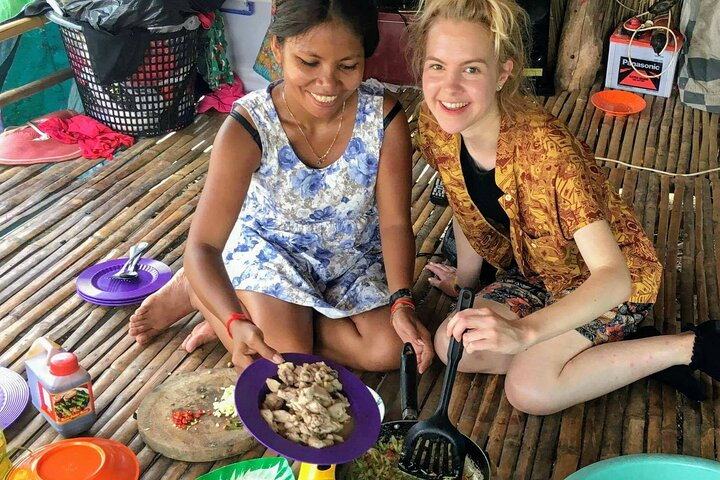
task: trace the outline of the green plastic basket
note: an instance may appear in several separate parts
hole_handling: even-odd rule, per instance
[[[566,478],[566,480],[716,480],[720,479],[720,463],[716,461],[702,458],[680,455],[658,454],[638,454],[618,457],[601,461],[587,466]]]
[[[295,480],[289,464],[285,458],[276,457],[274,458],[262,458],[244,461],[229,465],[210,472],[197,478],[196,480],[247,480],[251,479],[264,480]]]

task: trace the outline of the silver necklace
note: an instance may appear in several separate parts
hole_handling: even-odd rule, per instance
[[[346,100],[343,101],[339,125],[333,140],[325,153],[321,156],[316,153],[308,138],[302,128],[289,106],[285,97],[285,89],[284,85],[281,94],[286,107],[292,118],[297,125],[300,132],[311,151],[313,155],[317,158],[316,165],[320,167],[325,160],[334,146],[337,140],[342,127],[345,108]]]

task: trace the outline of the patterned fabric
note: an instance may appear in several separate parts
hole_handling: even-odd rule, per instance
[[[632,278],[632,292],[629,300],[638,303],[653,303],[659,290],[662,270],[653,247],[631,209],[609,186],[590,149],[571,134],[565,125],[539,106],[528,104],[526,110],[514,119],[507,117],[502,119],[496,157],[496,183],[505,194],[497,200],[510,218],[510,238],[503,236],[484,219],[473,203],[465,187],[460,164],[460,135],[449,135],[441,129],[424,103],[419,120],[419,147],[428,163],[439,172],[456,217],[476,252],[496,267],[506,268],[514,257],[524,276],[539,275],[547,289],[556,296],[565,289],[579,287],[591,274],[572,238],[576,231],[600,219],[606,219],[625,258]]]
[[[253,68],[253,70],[267,80],[271,82],[278,80],[283,77],[280,65],[277,63],[271,49],[271,35],[268,28],[255,61]],[[271,10],[271,15],[274,21],[277,1],[273,0]]]
[[[680,26],[686,39],[683,49],[683,53],[678,82],[681,101],[686,105],[713,113],[720,113],[720,11],[717,0],[684,0],[682,7]]]
[[[276,62],[270,46],[271,35],[268,30],[264,38],[254,64],[253,69],[254,71],[269,81],[276,81],[282,77],[282,71],[280,65]]]
[[[227,42],[224,36],[224,26],[223,17],[219,11],[214,13],[214,20],[207,33],[207,47],[204,56],[204,66],[202,74],[212,91],[218,90],[222,84],[233,84],[233,76],[227,56]]]
[[[524,277],[517,268],[498,276],[497,281],[489,285],[480,291],[477,296],[506,305],[516,314],[522,318],[555,302],[571,292],[574,288],[565,289],[556,296],[545,290],[542,280],[538,276]],[[651,303],[642,303],[624,302],[591,322],[575,329],[595,345],[612,341],[621,340],[634,331],[647,315],[652,305]]]
[[[259,169],[254,173],[244,205],[223,252],[226,269],[235,289],[263,293],[294,304],[309,306],[331,318],[343,318],[386,305],[389,294],[382,260],[375,192],[380,150],[383,134],[383,86],[376,82],[364,82],[359,89],[358,107],[352,136],[343,155],[335,162],[321,169],[308,168],[296,155],[280,123],[270,93],[277,82],[265,89],[252,92],[235,103],[248,111],[260,134],[263,152]]]

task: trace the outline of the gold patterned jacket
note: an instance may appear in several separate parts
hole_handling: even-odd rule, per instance
[[[536,105],[529,105],[526,111],[512,119],[504,116],[502,120],[496,157],[495,181],[504,194],[497,200],[510,219],[509,239],[482,216],[467,192],[460,163],[461,135],[445,133],[424,103],[420,112],[418,145],[428,164],[439,172],[456,219],[475,251],[487,261],[500,269],[506,268],[514,258],[524,276],[539,275],[548,290],[555,296],[567,288],[576,288],[588,278],[590,273],[573,238],[576,231],[589,224],[602,219],[607,221],[624,256],[631,275],[632,291],[629,301],[637,303],[653,303],[659,290],[662,270],[654,248],[631,209],[609,185],[603,171],[599,168],[589,147],[574,137],[563,123]]]

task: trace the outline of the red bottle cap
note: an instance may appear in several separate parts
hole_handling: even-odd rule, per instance
[[[635,29],[639,28],[641,24],[640,20],[636,17],[633,17],[626,22],[626,27],[634,30]]]
[[[79,370],[79,366],[77,357],[74,353],[68,352],[61,352],[52,356],[49,361],[49,369],[51,374],[57,376],[65,376],[73,374]]]

